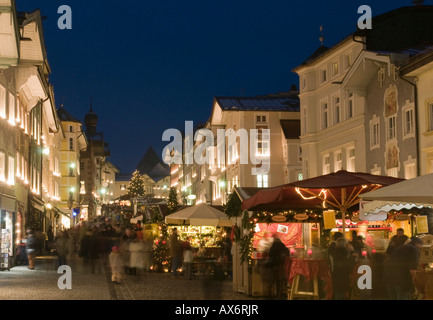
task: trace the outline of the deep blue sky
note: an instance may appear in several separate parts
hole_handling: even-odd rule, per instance
[[[57,108],[61,104],[77,118],[82,119],[89,109],[89,100],[93,96],[93,108],[99,117],[98,130],[103,132],[112,152],[111,161],[124,172],[132,172],[150,145],[160,154],[166,143],[161,140],[163,131],[169,128],[183,128],[185,121],[203,122],[209,118],[214,96],[244,95],[249,96],[287,91],[293,83],[298,84],[298,76],[290,71],[305,60],[319,45],[319,26],[324,26],[325,45],[331,46],[354,31],[359,16],[357,8],[365,4],[372,8],[373,16],[404,6],[412,5],[411,0],[342,1],[332,0],[293,1],[289,0],[122,0],[16,0],[17,10],[32,11],[38,8],[47,19],[43,22],[48,59],[52,69],[51,82],[54,86]],[[56,24],[60,16],[57,12],[59,5],[69,5],[72,10],[72,30],[60,30]]]

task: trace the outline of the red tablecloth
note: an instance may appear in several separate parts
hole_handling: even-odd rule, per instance
[[[315,276],[324,281],[325,283],[326,299],[332,299],[332,278],[330,269],[328,263],[326,259],[304,258],[292,258],[290,263],[286,264],[286,272],[289,283],[292,283],[294,278],[297,273],[303,276],[308,280],[313,280]]]

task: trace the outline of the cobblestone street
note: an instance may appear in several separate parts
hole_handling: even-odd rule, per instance
[[[38,263],[35,270],[30,270],[25,266],[17,266],[8,271],[0,271],[0,300],[7,300],[253,300],[253,298],[241,293],[233,292],[231,280],[219,281],[208,280],[199,276],[192,280],[187,280],[180,276],[174,280],[169,273],[147,273],[139,275],[126,275],[120,284],[115,284],[111,282],[109,270],[102,265],[99,271],[92,274],[78,257],[69,262],[72,270],[72,289],[59,289],[57,283],[61,276],[52,264]]]

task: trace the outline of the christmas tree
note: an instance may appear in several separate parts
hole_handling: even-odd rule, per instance
[[[141,175],[138,170],[135,170],[133,174],[130,182],[127,188],[127,192],[132,198],[136,198],[145,194],[145,181],[143,177]]]
[[[136,216],[137,212],[137,198],[140,196],[144,195],[145,191],[145,181],[143,177],[141,175],[137,169],[133,173],[131,180],[127,188],[127,192],[133,201],[134,207],[134,216]]]
[[[171,189],[170,187],[169,195],[167,203],[167,213],[170,214],[176,212],[180,207],[179,202],[178,204],[177,193],[176,188],[172,187]]]
[[[167,224],[163,223],[159,223],[159,233],[157,237],[154,242],[154,256],[155,268],[157,272],[162,272],[165,265],[170,271],[169,254],[169,250],[168,235]]]

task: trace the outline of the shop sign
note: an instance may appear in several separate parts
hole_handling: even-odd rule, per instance
[[[399,214],[395,216],[395,220],[400,221],[404,221],[409,220],[409,215],[407,214]]]
[[[294,218],[297,220],[306,220],[308,219],[308,215],[306,214],[295,214]]]
[[[416,216],[415,220],[416,218],[417,233],[429,233],[428,226],[427,216]]]
[[[324,225],[324,229],[332,229],[336,227],[336,225],[335,212],[332,210],[328,211],[324,211],[323,214]]]
[[[284,222],[286,221],[286,217],[282,215],[276,215],[271,217],[272,221],[277,222]]]

